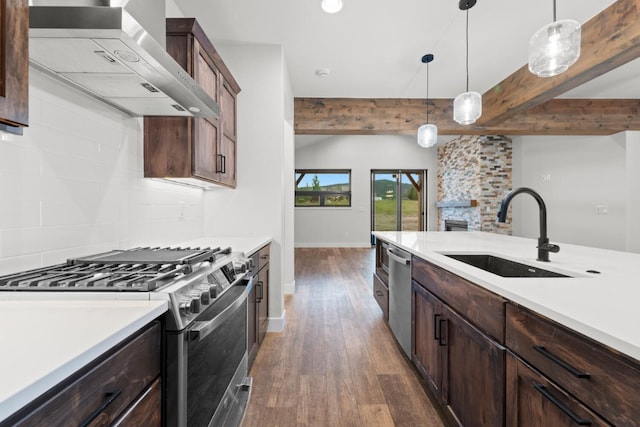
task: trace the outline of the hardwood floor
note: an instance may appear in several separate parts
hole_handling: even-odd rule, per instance
[[[285,297],[287,323],[285,332],[268,334],[260,349],[250,373],[254,386],[250,403],[243,427],[290,426],[404,426],[408,427],[429,426],[443,426],[440,417],[422,388],[409,362],[401,352],[383,319],[382,312],[372,296],[372,276],[374,268],[374,249],[339,248],[335,249],[295,249],[296,263],[295,269],[296,293]]]

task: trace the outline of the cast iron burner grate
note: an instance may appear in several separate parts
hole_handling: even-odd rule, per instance
[[[219,247],[214,249],[207,248],[203,249],[197,248],[148,248],[136,248],[128,250],[115,250],[104,253],[81,258],[69,259],[66,263],[70,265],[85,264],[159,264],[190,265],[204,261],[215,261],[216,255],[227,254],[231,253],[231,248],[227,248],[222,251]]]

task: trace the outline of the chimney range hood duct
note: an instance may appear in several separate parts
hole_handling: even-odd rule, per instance
[[[119,110],[133,116],[173,116],[220,117],[220,107],[184,70],[166,51],[165,0],[30,0],[29,58],[31,66],[77,88]]]

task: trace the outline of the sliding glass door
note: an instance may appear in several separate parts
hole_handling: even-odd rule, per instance
[[[372,170],[371,175],[371,221],[372,231],[425,231],[425,196],[426,192],[425,183],[426,172],[422,170]]]

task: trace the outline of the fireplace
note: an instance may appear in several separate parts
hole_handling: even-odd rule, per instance
[[[467,231],[468,229],[468,222],[463,220],[451,220],[445,219],[444,226],[445,224],[445,231]]]

